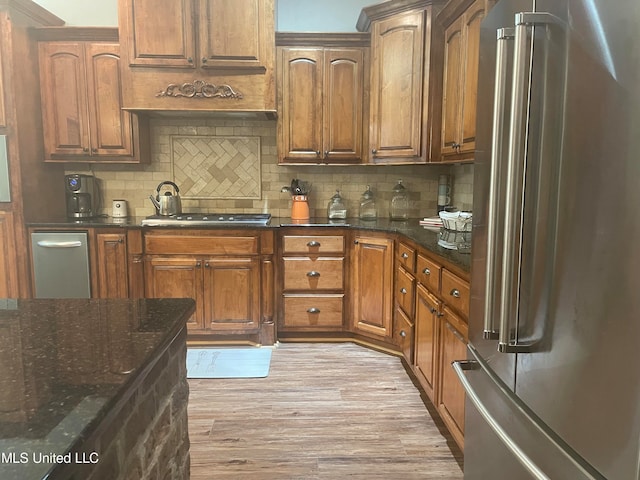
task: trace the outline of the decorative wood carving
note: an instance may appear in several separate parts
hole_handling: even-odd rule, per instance
[[[234,90],[231,86],[225,84],[217,86],[213,84],[200,80],[193,81],[195,82],[180,84],[169,84],[166,89],[157,93],[155,97],[177,97],[200,98],[228,98],[243,99],[243,94]]]

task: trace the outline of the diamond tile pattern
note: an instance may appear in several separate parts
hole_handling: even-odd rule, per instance
[[[171,159],[174,182],[180,187],[180,197],[198,199],[261,199],[261,183],[260,136],[193,136],[171,135]]]

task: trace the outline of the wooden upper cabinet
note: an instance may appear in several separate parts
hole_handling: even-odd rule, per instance
[[[363,105],[365,49],[361,47],[300,47],[288,46],[278,48],[279,159],[280,163],[359,163],[362,159]]]
[[[445,40],[443,86],[441,160],[448,161],[473,160],[475,149],[476,125],[476,110],[479,56],[480,24],[488,9],[488,0],[476,0],[472,2],[466,2],[467,6],[457,17],[451,17],[446,9],[441,13],[445,15]]]
[[[121,25],[128,34],[129,66],[141,66],[183,68],[194,68],[196,51],[193,15],[193,0],[179,0],[171,2],[171,6],[157,0],[121,0],[118,7],[125,13],[120,15]],[[123,26],[123,19],[127,20]]]
[[[198,28],[199,34],[199,56],[202,68],[235,68],[265,70],[267,62],[265,58],[270,50],[266,46],[269,27],[267,20],[269,4],[262,0],[199,0]]]
[[[421,155],[423,65],[425,42],[425,11],[412,11],[396,15],[390,18],[372,23],[372,38],[371,98],[370,107],[370,135],[371,157],[373,161],[388,159],[413,159]]]
[[[109,42],[51,41],[40,41],[39,54],[45,154],[45,161],[72,161],[138,163],[149,160],[146,150],[148,139],[146,133],[146,121],[122,109],[122,85],[120,67],[119,43]]]

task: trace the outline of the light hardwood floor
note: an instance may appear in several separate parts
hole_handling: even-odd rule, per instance
[[[306,344],[284,343],[273,350],[269,377],[258,379],[190,379],[189,432],[191,444],[191,479],[306,479],[462,479],[461,455],[437,416],[433,420],[420,395],[398,358],[352,344]]]

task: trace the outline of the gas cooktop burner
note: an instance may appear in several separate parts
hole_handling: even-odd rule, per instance
[[[147,217],[141,222],[141,226],[169,226],[198,225],[269,225],[272,214],[225,214],[211,213],[207,214],[191,213],[184,214],[167,216],[155,215]]]

